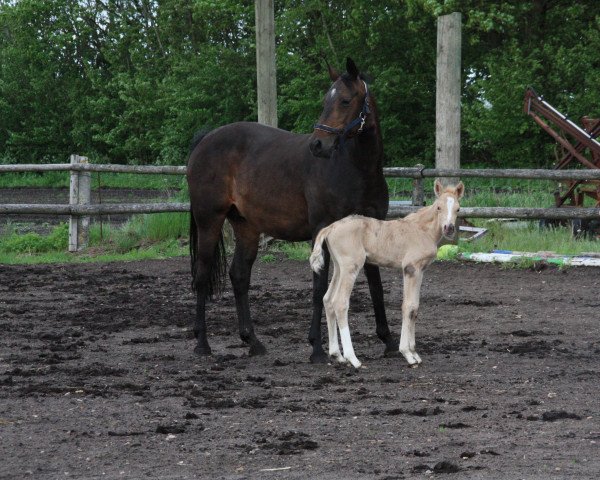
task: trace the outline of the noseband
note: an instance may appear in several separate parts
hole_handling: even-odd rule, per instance
[[[314,124],[314,129],[320,130],[340,136],[342,141],[346,138],[349,132],[358,125],[360,125],[357,131],[358,134],[362,133],[366,120],[367,115],[371,112],[369,105],[368,97],[369,93],[367,84],[363,81],[365,88],[365,95],[362,109],[357,118],[356,118],[343,128],[336,128],[322,124]]]

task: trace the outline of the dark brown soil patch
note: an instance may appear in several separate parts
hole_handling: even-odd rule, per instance
[[[600,269],[588,268],[529,270],[507,270],[488,265],[437,262],[425,273],[416,341],[423,365],[410,369],[401,357],[383,357],[383,346],[377,338],[366,283],[361,275],[353,294],[350,312],[355,349],[366,367],[357,371],[345,365],[310,365],[307,338],[311,309],[311,275],[307,262],[283,261],[255,265],[250,300],[257,333],[269,350],[266,356],[251,358],[239,338],[232,290],[208,306],[209,337],[214,354],[206,359],[194,356],[191,328],[195,304],[189,285],[189,260],[185,259],[90,265],[0,266],[0,479],[40,478],[323,479],[339,478],[382,479],[438,477],[461,479],[518,478],[596,478],[600,469],[599,441],[600,315],[597,307],[600,288]],[[401,279],[396,272],[383,271],[387,310],[393,331],[400,332]]]

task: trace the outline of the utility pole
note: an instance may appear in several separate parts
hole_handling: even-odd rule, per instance
[[[276,73],[275,48],[274,5],[274,0],[255,0],[256,38],[257,89],[258,117],[259,123],[265,124],[270,126],[277,127],[277,96]]]

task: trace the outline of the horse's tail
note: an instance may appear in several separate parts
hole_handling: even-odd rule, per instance
[[[221,231],[217,242],[215,245],[207,276],[208,280],[207,286],[205,292],[205,298],[211,299],[216,295],[220,295],[222,292],[227,269],[227,260],[223,232]],[[193,291],[198,292],[200,288],[201,280],[198,270],[198,231],[196,222],[193,213],[190,208],[190,250],[191,264],[192,286]]]
[[[312,252],[310,256],[310,265],[312,270],[316,273],[320,272],[324,265],[324,261],[322,245],[327,238],[333,227],[333,225],[330,225],[320,230],[314,242],[313,248]]]

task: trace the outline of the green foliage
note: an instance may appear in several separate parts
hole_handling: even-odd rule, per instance
[[[53,0],[0,0],[0,163],[65,162],[70,153],[81,153],[98,162],[183,164],[193,132],[237,121],[256,119],[254,3],[248,0],[167,0],[124,2]],[[276,11],[278,106],[280,128],[309,133],[321,110],[321,100],[329,85],[324,58],[340,70],[349,55],[373,78],[388,165],[434,164],[435,106],[436,18],[456,10],[463,14],[462,162],[482,166],[548,167],[554,160],[554,141],[521,111],[525,88],[531,84],[551,103],[576,121],[583,115],[600,117],[600,63],[600,1],[578,0],[570,2],[451,0],[371,0],[277,0]]]
[[[260,261],[264,263],[272,263],[276,261],[276,257],[272,254],[265,254],[260,257]]]
[[[112,227],[94,224],[90,230],[89,248],[82,253],[71,254],[67,253],[68,241],[68,223],[63,224],[53,229],[47,236],[35,233],[17,234],[16,232],[0,237],[0,263],[32,263],[127,260],[168,257],[188,254],[188,249],[181,240],[187,240],[189,228],[189,214],[164,213],[166,214],[141,215],[134,217],[122,227]]]
[[[472,242],[459,242],[460,252],[490,252],[496,249],[527,252],[541,252],[545,251],[568,255],[573,255],[588,252],[598,251],[598,241],[576,238],[572,234],[571,229],[567,227],[548,228],[540,229],[537,222],[531,222],[523,228],[519,228],[500,222],[481,222],[477,222],[489,229],[488,233],[482,238]]]
[[[309,258],[311,251],[311,246],[309,242],[288,242],[280,241],[273,244],[272,251],[283,253],[288,259],[294,260],[305,261]]]
[[[65,223],[53,229],[49,235],[45,236],[32,232],[20,235],[14,232],[0,242],[0,252],[6,253],[29,254],[66,250],[68,246],[68,224]]]

